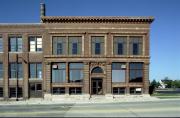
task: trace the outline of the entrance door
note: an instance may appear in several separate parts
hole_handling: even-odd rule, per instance
[[[92,82],[91,86],[92,90],[91,88],[91,94],[96,95],[102,95],[103,94],[102,83],[102,79],[100,78],[92,78]]]
[[[30,83],[29,88],[30,92],[29,90],[30,94],[30,97],[35,98],[42,97],[42,84],[40,83]]]

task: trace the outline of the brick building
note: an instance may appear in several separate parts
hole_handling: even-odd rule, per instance
[[[32,24],[0,24],[0,98],[5,99],[22,98],[26,99],[36,97],[52,98],[54,97],[58,98],[69,97],[84,96],[89,98],[94,95],[115,96],[121,95],[148,94],[149,84],[149,40],[150,24],[154,21],[153,17],[101,17],[95,16],[97,17],[63,16],[45,16],[45,5],[41,3],[41,22]]]

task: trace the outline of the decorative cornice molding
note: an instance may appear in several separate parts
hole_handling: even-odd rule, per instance
[[[117,16],[45,16],[41,17],[42,22],[45,23],[147,23],[149,24],[153,22],[154,18],[150,16],[151,17],[133,17]]]

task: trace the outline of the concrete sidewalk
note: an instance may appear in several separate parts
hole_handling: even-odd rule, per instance
[[[100,98],[96,99],[82,100],[47,100],[40,98],[32,98],[27,100],[15,101],[0,101],[0,105],[24,105],[33,104],[31,105],[36,104],[34,105],[41,104],[84,104],[88,103],[86,104],[95,103],[113,103],[134,102],[138,102],[155,101],[164,100],[166,99],[161,99],[154,97],[127,97],[125,98],[126,97],[122,98],[108,99]]]

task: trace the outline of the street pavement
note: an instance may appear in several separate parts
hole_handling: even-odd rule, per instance
[[[157,101],[135,102],[126,102],[106,103],[84,103],[78,104],[80,103],[68,104],[38,104],[31,104],[11,105],[0,105],[0,117],[180,117],[180,99],[174,99],[172,100],[161,100]]]

